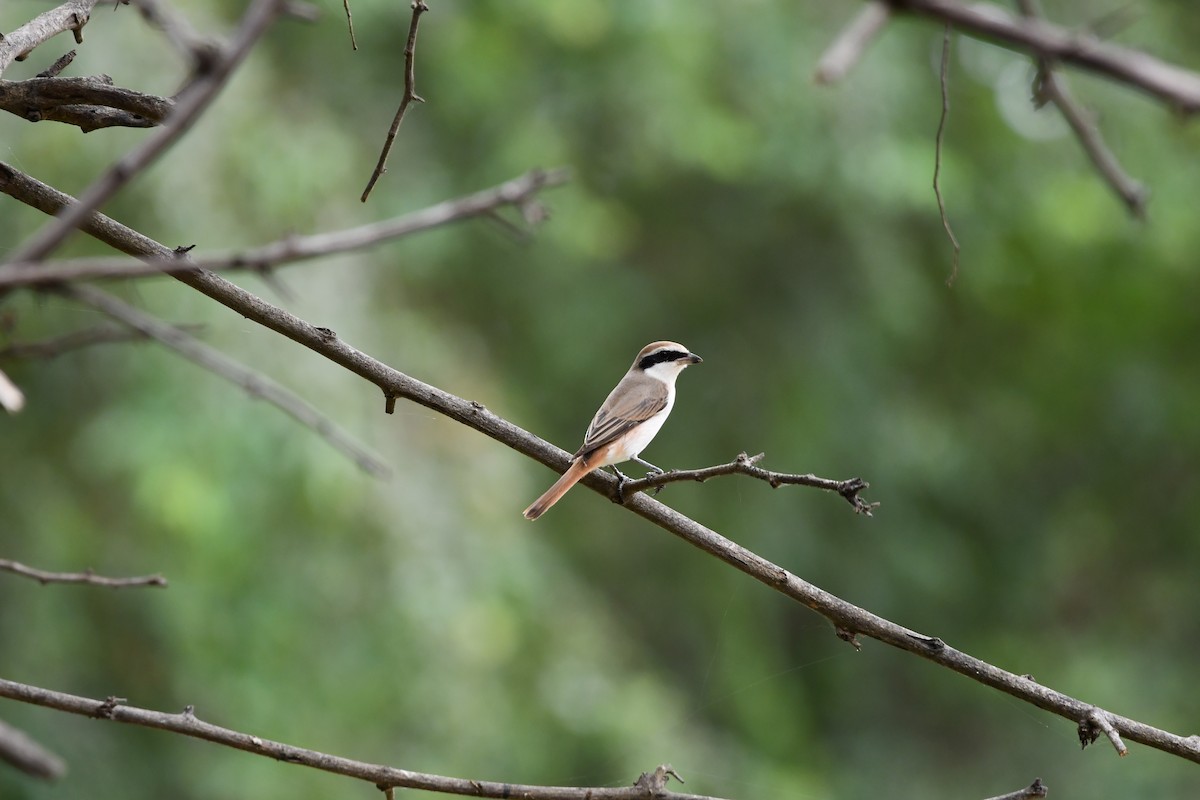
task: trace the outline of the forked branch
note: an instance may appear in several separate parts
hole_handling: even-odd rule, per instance
[[[731,462],[700,469],[686,470],[669,470],[665,472],[652,474],[640,479],[630,480],[620,485],[620,492],[627,498],[631,493],[661,487],[671,483],[686,481],[704,482],[714,477],[741,474],[766,482],[773,488],[789,485],[807,486],[837,493],[849,502],[856,512],[870,516],[879,503],[869,503],[860,497],[860,493],[870,486],[860,478],[841,480],[822,478],[812,474],[794,474],[769,471],[758,466],[765,454],[750,456],[743,451]]]

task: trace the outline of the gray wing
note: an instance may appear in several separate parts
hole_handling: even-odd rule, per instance
[[[584,443],[576,453],[576,457],[591,452],[611,442],[638,424],[652,417],[666,407],[669,388],[661,381],[641,375],[626,375],[609,396],[591,422],[585,435]]]

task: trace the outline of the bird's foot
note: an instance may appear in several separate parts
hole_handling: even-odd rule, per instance
[[[618,480],[617,491],[617,502],[624,506],[625,500],[624,487],[631,479],[617,468],[615,465],[610,465]]]

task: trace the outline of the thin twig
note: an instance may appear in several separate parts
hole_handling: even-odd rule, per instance
[[[270,758],[368,782],[380,788],[400,787],[476,797],[503,798],[524,798],[528,800],[647,800],[647,790],[641,786],[615,787],[562,787],[513,784],[436,775],[355,760],[274,741],[220,726],[199,719],[190,705],[183,713],[172,714],[126,705],[122,698],[110,698],[104,701],[53,691],[0,678],[0,697],[88,717],[164,730]],[[659,800],[717,800],[709,797],[664,791],[652,795]]]
[[[1057,73],[1053,60],[1045,57],[1035,57],[1037,71],[1035,101],[1040,105],[1047,101],[1053,103],[1062,114],[1099,174],[1135,218],[1145,219],[1148,194],[1146,187],[1126,173],[1115,155],[1107,145],[1099,128],[1092,116],[1073,96],[1065,79]],[[1036,19],[1041,16],[1035,0],[1018,0],[1018,7],[1025,18]]]
[[[99,344],[147,341],[151,338],[139,331],[113,325],[104,325],[74,331],[51,338],[28,342],[14,342],[0,348],[0,360],[9,359],[51,359],[72,351]],[[192,335],[205,329],[204,325],[178,325],[177,328]]]
[[[211,102],[253,46],[280,14],[291,9],[294,4],[289,0],[254,0],[231,44],[214,63],[211,69],[180,93],[174,110],[163,127],[159,128],[140,145],[103,173],[67,211],[46,226],[30,241],[13,254],[9,261],[35,261],[43,259],[51,252],[94,210],[100,207],[130,180],[148,166],[180,136],[189,129],[197,117]]]
[[[1042,798],[1048,796],[1048,787],[1042,782],[1040,778],[1036,778],[1029,786],[1019,790],[999,796],[986,799],[989,800],[1031,800],[1034,798]]]
[[[933,187],[942,223],[946,234],[953,247],[952,269],[947,281],[947,285],[952,285],[958,272],[960,253],[960,245],[950,225],[940,185],[940,176],[942,161],[944,134],[950,107],[948,84],[948,73],[952,31],[952,27],[948,22],[944,29],[940,68],[941,111],[935,142],[935,163],[933,175]]]
[[[1091,708],[1078,724],[1078,732],[1081,744],[1085,748],[1096,741],[1102,733],[1107,737],[1119,756],[1126,756],[1128,751],[1113,724],[1109,713],[1099,708]]]
[[[57,780],[66,773],[66,764],[59,756],[48,750],[22,731],[0,720],[0,760],[29,775],[46,780]]]
[[[869,487],[868,483],[859,478],[840,480],[822,478],[812,474],[794,474],[769,471],[756,465],[764,456],[763,452],[751,457],[743,452],[729,463],[694,470],[671,470],[623,483],[620,490],[626,499],[631,493],[664,486],[670,483],[685,481],[704,482],[714,477],[741,474],[766,482],[774,489],[784,485],[802,485],[837,493],[849,502],[856,512],[870,516],[879,503],[869,503],[860,497],[860,493]]]
[[[861,61],[867,49],[889,21],[892,11],[891,5],[883,0],[870,0],[825,50],[818,62],[814,78],[818,84],[831,84],[840,80]]]
[[[534,170],[490,189],[442,202],[418,211],[388,220],[348,229],[304,236],[290,236],[256,248],[226,255],[182,261],[173,252],[169,258],[144,262],[121,259],[81,259],[57,262],[28,262],[0,265],[0,288],[74,281],[93,278],[135,277],[196,268],[212,270],[249,269],[264,271],[286,264],[367,248],[388,241],[467,219],[491,215],[496,209],[508,206],[524,207],[533,202],[541,190],[563,184],[570,178],[569,170]]]
[[[390,475],[390,468],[319,411],[297,395],[271,379],[237,362],[179,329],[140,310],[109,293],[91,285],[64,285],[57,290],[63,295],[102,311],[117,320],[160,342],[194,363],[243,389],[250,395],[270,403],[303,425],[313,430],[367,473],[378,477]]]
[[[344,9],[346,17],[352,49],[352,50],[357,51],[357,46],[349,0],[343,0]]]
[[[939,638],[920,634],[838,598],[643,493],[630,498],[623,507],[826,618],[847,642],[864,635],[924,659],[1076,723],[1090,712],[1092,705],[952,648]],[[467,426],[561,473],[566,468],[572,455],[489,411],[483,404],[464,399],[398,371],[336,337],[209,271],[186,271],[172,276],[239,314],[302,345],[368,381],[388,399],[403,398]],[[1123,737],[1200,764],[1200,736],[1184,737],[1123,716],[1109,715],[1109,722]],[[166,259],[173,250],[98,213],[84,223],[84,231],[121,251],[144,257]],[[0,190],[53,214],[64,195],[0,163]],[[598,470],[585,477],[580,483],[610,499],[617,490],[617,479]]]
[[[83,584],[115,588],[146,586],[159,587],[167,587],[167,580],[159,574],[145,576],[116,578],[97,575],[89,569],[83,572],[70,573],[66,572],[51,572],[29,567],[21,563],[6,559],[0,559],[0,570],[5,571],[35,580],[42,584]]]
[[[49,67],[41,72],[37,73],[36,78],[50,78],[59,76],[64,69],[72,63],[77,54],[76,50],[72,49],[59,58]]]
[[[415,93],[415,49],[420,18],[424,12],[429,10],[425,0],[412,0],[412,14],[406,47],[404,52],[405,60],[405,79],[403,96],[393,120],[378,160],[360,200],[365,203],[377,181],[386,171],[386,164],[399,128],[411,101],[424,102],[424,99]]]

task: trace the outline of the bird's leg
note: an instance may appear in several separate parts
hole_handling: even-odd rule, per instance
[[[665,471],[649,462],[644,460],[635,455],[631,460],[649,469],[646,477],[649,479],[657,475],[665,474]],[[654,487],[652,496],[656,496],[665,488],[661,484]]]
[[[624,487],[631,479],[618,469],[616,465],[610,465],[618,480],[617,491],[618,502],[623,506],[625,502]]]

